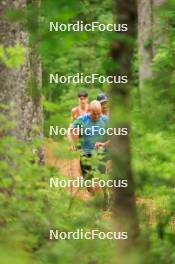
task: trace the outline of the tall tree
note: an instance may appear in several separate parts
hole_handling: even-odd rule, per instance
[[[149,79],[152,75],[151,68],[151,64],[153,55],[152,44],[152,0],[139,0],[138,3],[138,45],[139,51],[138,49],[139,57],[139,79],[140,87],[143,87],[143,83],[145,79]]]
[[[16,123],[16,130],[10,131],[20,139],[25,140],[31,140],[35,134],[35,125],[41,124],[41,119],[42,111],[38,110],[40,107],[40,100],[38,104],[36,109],[36,101],[33,96],[31,82],[31,70],[29,56],[29,37],[27,32],[19,22],[13,22],[13,23],[6,18],[6,11],[9,9],[14,9],[19,11],[24,12],[26,8],[26,0],[7,0],[0,2],[0,41],[5,51],[7,56],[11,56],[7,52],[7,47],[14,47],[18,44],[22,45],[25,49],[24,59],[24,63],[19,67],[14,68],[8,67],[2,63],[0,65],[0,103],[2,103],[9,106],[9,111],[15,111],[16,114],[13,117]],[[42,79],[36,73],[36,67],[33,72],[37,77],[37,82]],[[33,66],[35,63],[32,63]]]
[[[167,0],[153,0],[152,6],[153,18],[153,23],[152,21],[153,27],[153,43],[152,41],[153,49],[153,58],[156,54],[157,46],[158,46],[163,43],[164,43],[166,39],[166,35],[164,25],[162,25],[159,13],[161,8],[162,7],[166,4]]]
[[[134,188],[134,180],[131,165],[130,138],[130,124],[129,120],[130,106],[130,85],[128,84],[124,86],[121,84],[111,86],[113,116],[112,117],[113,127],[123,127],[128,128],[129,134],[126,136],[114,136],[112,139],[112,145],[111,152],[113,163],[113,170],[112,174],[115,179],[124,179],[128,181],[128,188],[122,188],[114,189],[113,209],[116,225],[116,229],[119,231],[128,231],[128,240],[122,243],[122,247],[127,248],[133,247],[136,243],[139,229],[136,212],[136,204]],[[112,44],[111,51],[111,55],[115,63],[118,64],[118,69],[115,71],[120,74],[127,74],[129,81],[131,77],[131,65],[134,47],[134,40],[136,37],[137,11],[136,0],[130,0],[126,1],[120,0],[116,0],[116,10],[118,19],[118,23],[128,25],[127,37],[120,38]]]
[[[0,41],[5,49],[11,46],[15,46],[20,43],[25,49],[25,61],[21,67],[15,68],[10,68],[1,63],[0,68],[0,102],[4,104],[9,106],[11,111],[16,111],[16,116],[15,120],[17,124],[16,134],[19,138],[24,139],[26,138],[29,130],[31,130],[31,122],[27,122],[31,117],[31,101],[28,97],[26,91],[29,78],[29,64],[28,41],[28,34],[24,31],[19,23],[11,23],[6,19],[5,14],[8,9],[18,9],[23,10],[26,6],[26,1],[24,0],[18,1],[9,0],[5,1],[0,1]]]
[[[33,97],[33,113],[34,113],[36,117],[36,121],[35,121],[39,129],[38,133],[37,134],[42,140],[43,136],[43,122],[44,124],[43,116],[42,95],[42,68],[41,59],[39,55],[38,50],[40,42],[39,29],[39,18],[40,0],[32,0],[32,13],[31,22],[34,39],[32,44],[31,59],[31,76],[34,94]],[[44,148],[40,146],[39,151],[39,158],[41,163],[43,164],[44,162]]]
[[[155,56],[156,52],[156,47],[164,41],[164,37],[162,33],[162,29],[160,25],[159,11],[160,7],[164,5],[167,1],[168,0],[139,0],[138,2],[137,0],[138,6],[138,44],[139,66],[139,85],[141,89],[145,86],[144,85],[145,80],[150,79],[152,76],[151,64],[154,56]],[[142,92],[141,94],[143,99],[144,94]]]

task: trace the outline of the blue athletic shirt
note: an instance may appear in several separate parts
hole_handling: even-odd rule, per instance
[[[101,129],[101,133],[103,134],[103,131],[106,129],[107,125],[108,118],[106,115],[102,115],[102,113],[97,121],[93,121],[91,118],[91,117],[90,113],[87,113],[83,115],[78,117],[74,122],[72,125],[72,128],[78,128],[78,126],[81,130],[80,135],[81,145],[81,149],[82,149],[84,153],[91,154],[92,152],[95,148],[95,143],[98,142],[104,142],[107,140],[106,136],[106,132],[103,136],[99,134],[99,130]]]

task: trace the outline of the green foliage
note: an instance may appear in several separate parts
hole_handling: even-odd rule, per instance
[[[76,197],[72,197],[70,193],[64,189],[50,188],[49,183],[50,177],[59,177],[60,180],[65,178],[54,167],[42,166],[38,165],[38,157],[35,150],[38,146],[38,142],[24,143],[11,136],[7,136],[3,135],[0,145],[0,165],[1,169],[0,182],[0,197],[1,211],[0,213],[1,229],[0,233],[1,263],[34,263],[38,264],[43,263],[77,263],[77,261],[87,264],[90,261],[97,261],[102,264],[104,260],[111,264],[115,262],[113,256],[113,243],[106,240],[102,241],[95,239],[94,241],[90,240],[57,240],[53,241],[49,240],[49,229],[57,229],[61,231],[75,231],[82,228],[86,231],[97,229],[107,231],[111,229],[109,222],[101,219],[103,211],[95,208],[92,201],[85,202]],[[4,130],[9,128],[9,122],[4,120],[2,115],[0,120],[3,121]],[[54,154],[59,154],[56,149]],[[12,246],[14,250],[11,250]]]
[[[7,264],[32,263],[36,264],[79,263],[85,264],[94,263],[102,264],[107,263],[116,263],[116,259],[113,242],[105,240],[67,240],[49,241],[49,230],[53,228],[63,231],[71,231],[81,228],[85,230],[98,229],[107,231],[111,229],[109,221],[102,220],[103,213],[99,206],[101,201],[98,196],[89,201],[82,201],[63,189],[49,189],[49,177],[66,178],[54,167],[40,166],[35,151],[42,143],[35,139],[29,143],[24,143],[5,133],[16,126],[14,122],[8,121],[5,115],[0,115],[0,134],[2,138],[0,145],[0,203],[1,207],[0,216],[1,231],[0,248],[1,264]],[[144,108],[141,107],[138,89],[134,87],[131,92],[133,105],[131,116],[123,117],[123,109],[113,108],[118,120],[130,120],[132,125],[131,147],[132,151],[132,162],[136,185],[136,195],[143,200],[143,205],[138,204],[138,211],[140,219],[141,240],[150,244],[148,249],[149,263],[171,264],[175,263],[174,244],[174,213],[175,209],[174,188],[175,182],[173,177],[175,160],[174,147],[174,107],[175,61],[174,6],[175,2],[171,0],[164,9],[159,11],[162,21],[162,27],[167,22],[167,42],[157,46],[157,52],[152,65],[154,78],[146,83],[145,103]],[[10,10],[6,14],[11,22],[21,22],[30,34],[30,47],[34,42],[39,41],[38,51],[41,57],[43,66],[43,87],[45,119],[44,127],[46,137],[49,135],[49,125],[68,127],[70,120],[70,109],[77,104],[76,95],[79,90],[88,90],[92,101],[100,91],[108,91],[109,87],[98,83],[91,85],[83,84],[49,84],[49,73],[59,73],[59,75],[73,75],[78,72],[86,74],[97,73],[105,75],[111,68],[111,62],[108,53],[112,40],[117,37],[112,34],[93,32],[94,33],[49,32],[49,21],[60,21],[65,23],[80,20],[86,22],[97,21],[105,23],[112,23],[114,18],[112,1],[106,0],[62,1],[54,1],[46,0],[41,2],[39,26],[37,31],[33,17],[33,9],[30,1],[26,11]],[[0,59],[8,68],[16,68],[24,63],[25,49],[19,45],[15,47],[0,47]],[[70,159],[75,158],[75,154],[69,152],[65,139],[55,137],[61,146],[54,149],[53,154],[60,159]],[[134,85],[138,85],[138,60],[136,54],[133,60]],[[35,79],[31,78],[29,85],[36,101],[39,95]],[[94,176],[98,176],[98,157],[94,154],[90,163],[94,170]],[[101,179],[107,179],[108,174],[102,174]],[[145,44],[146,48],[153,40],[149,40]],[[125,35],[125,41],[129,43],[129,39]],[[3,111],[7,110],[7,106],[3,106]],[[104,166],[104,160],[100,162]]]
[[[22,45],[18,44],[14,47],[10,46],[6,48],[4,48],[1,44],[0,47],[0,59],[2,63],[4,63],[7,67],[12,68],[19,68],[20,65],[24,64],[25,60],[25,54],[26,50]]]
[[[142,197],[144,206],[139,212],[140,217],[142,224],[142,233],[149,237],[149,263],[165,263],[169,264],[175,262],[175,257],[173,248],[174,242],[174,214],[175,208],[174,189],[175,185],[174,176],[174,163],[175,165],[174,144],[174,83],[175,79],[174,70],[174,42],[174,27],[172,20],[175,14],[172,10],[172,5],[174,5],[174,0],[165,6],[163,10],[157,10],[160,15],[162,28],[165,30],[165,39],[158,44],[155,57],[152,64],[153,78],[145,83],[142,94],[144,103],[141,107],[139,95],[140,95],[136,89],[132,90],[133,109],[132,112],[132,161],[137,187],[137,193],[139,197]],[[134,66],[134,70],[137,71],[137,57]],[[147,217],[145,220],[144,213],[146,211]],[[152,225],[148,229],[148,223]]]
[[[88,90],[90,95],[90,100],[95,98],[100,91],[105,91],[109,88],[104,83],[103,85],[98,83],[92,84],[49,84],[49,74],[70,75],[74,75],[79,72],[85,75],[96,73],[106,75],[110,61],[108,54],[109,47],[114,34],[108,33],[86,32],[49,32],[49,21],[57,21],[66,23],[75,21],[82,20],[86,23],[94,21],[97,21],[105,23],[113,23],[112,11],[112,6],[111,2],[106,0],[100,1],[85,1],[81,2],[73,0],[69,5],[65,4],[63,5],[57,4],[59,7],[59,15],[56,10],[57,6],[49,1],[50,10],[48,14],[46,7],[48,6],[44,3],[41,7],[42,19],[42,26],[40,31],[41,39],[40,48],[43,64],[43,77],[44,91],[46,102],[44,106],[46,116],[45,129],[46,136],[47,134],[48,136],[49,124],[55,125],[56,123],[60,125],[68,125],[70,121],[70,114],[71,108],[77,104],[76,97],[79,90]],[[53,108],[58,109],[53,113]],[[60,112],[63,114],[60,116]]]

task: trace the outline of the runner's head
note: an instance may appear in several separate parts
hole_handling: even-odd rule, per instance
[[[107,96],[103,93],[99,94],[97,97],[97,101],[99,101],[101,105],[102,110],[102,114],[107,114],[108,112],[108,100]]]
[[[82,91],[78,93],[79,105],[83,107],[84,106],[88,103],[88,93],[84,91]]]
[[[91,102],[90,105],[90,111],[91,117],[93,121],[97,121],[100,117],[101,113],[101,106],[100,102],[99,102],[96,100],[95,100]]]

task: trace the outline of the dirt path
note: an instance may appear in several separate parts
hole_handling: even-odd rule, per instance
[[[80,177],[82,176],[81,171],[80,165],[79,158],[71,159],[73,160],[60,159],[55,155],[54,154],[56,148],[61,147],[57,142],[49,141],[48,141],[45,146],[45,156],[46,162],[47,164],[56,168],[59,170],[61,175],[66,177],[67,178],[71,178],[71,179]],[[86,201],[92,199],[92,197],[86,189],[84,188],[80,190],[77,188],[72,188],[68,190],[73,194],[71,195],[78,197],[83,200]]]
[[[45,145],[45,155],[46,163],[49,165],[54,167],[58,169],[61,175],[71,179],[77,178],[82,176],[81,171],[79,158],[72,159],[68,160],[66,159],[62,159],[58,158],[55,154],[55,149],[62,147],[56,142],[52,141],[48,141]],[[155,225],[157,221],[156,217],[157,213],[157,209],[155,203],[156,202],[152,199],[147,198],[137,197],[137,204],[143,208],[144,214],[145,216],[148,220],[149,224],[154,225]],[[67,190],[70,191],[73,197],[75,197],[79,198],[84,201],[88,201],[94,198],[93,197],[89,192],[88,192],[86,188],[83,188],[79,190],[78,188],[71,188]],[[104,213],[105,218],[109,218],[110,213],[108,211]],[[175,223],[174,221],[173,226]]]

